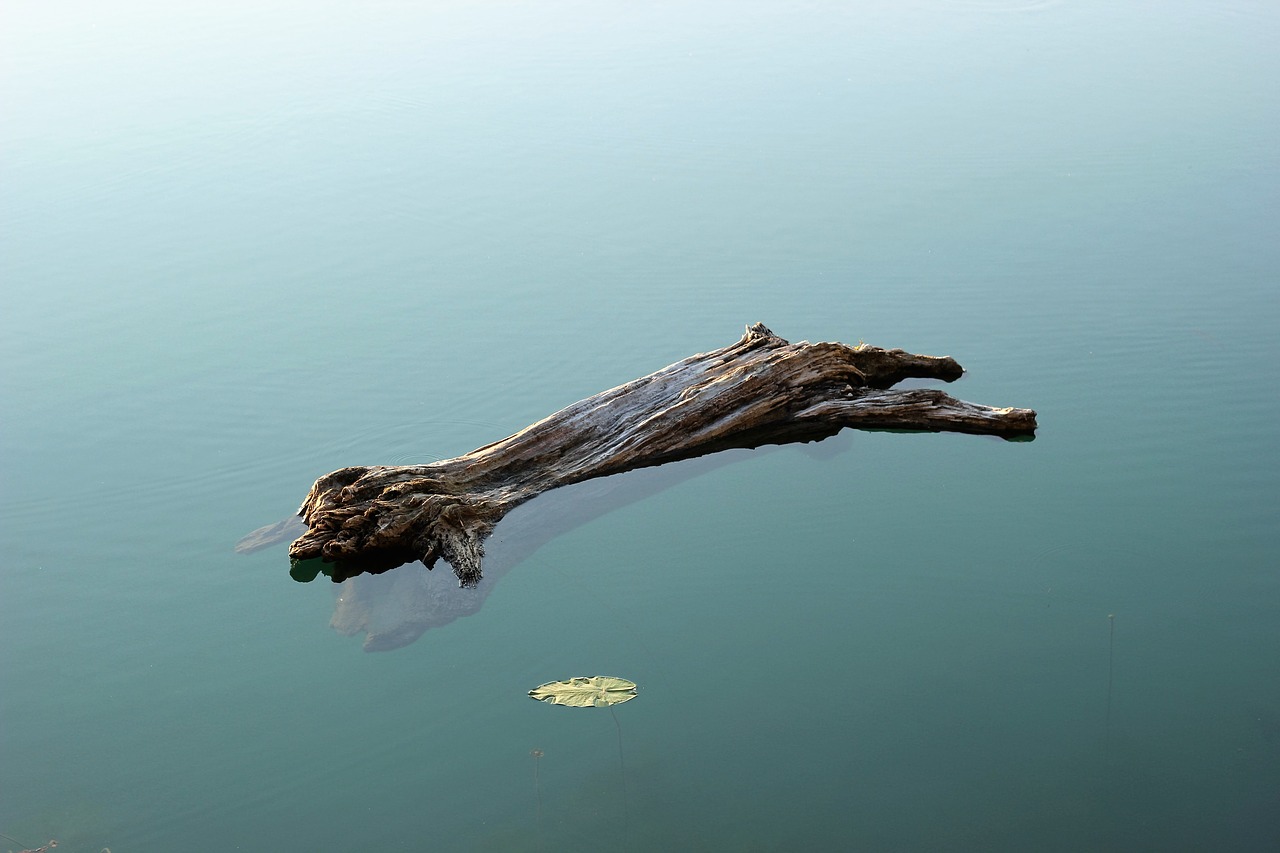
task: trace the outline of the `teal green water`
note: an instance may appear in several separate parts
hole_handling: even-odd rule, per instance
[[[492,850],[661,850],[1271,850],[1280,847],[1280,577],[1277,573],[1280,139],[1280,14],[1272,3],[949,0],[882,3],[7,3],[0,15],[0,361],[0,833],[67,851]],[[1030,445],[957,435],[846,434],[815,448],[783,447],[658,470],[640,498],[566,531],[497,579],[479,611],[379,654],[332,630],[333,586],[291,582],[284,548],[235,555],[237,538],[294,510],[315,477],[341,466],[446,458],[505,435],[570,402],[736,338],[756,320],[791,340],[845,340],[954,356],[970,371],[952,393],[975,402],[1036,408],[1043,429]],[[592,674],[626,676],[641,690],[616,716],[531,702],[525,691],[545,681]]]

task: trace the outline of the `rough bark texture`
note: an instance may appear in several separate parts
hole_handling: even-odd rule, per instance
[[[430,568],[442,557],[451,564],[462,586],[474,586],[480,578],[486,537],[510,510],[545,491],[586,480],[733,448],[818,440],[846,428],[972,433],[1017,437],[1034,435],[1037,414],[1029,409],[995,408],[963,402],[935,389],[890,389],[906,378],[957,380],[964,372],[956,360],[861,345],[789,343],[757,323],[735,344],[690,358],[574,404],[513,435],[453,459],[421,465],[350,467],[317,479],[299,512],[308,529],[289,548],[294,561],[324,559],[335,582],[365,572],[380,572],[417,559]]]

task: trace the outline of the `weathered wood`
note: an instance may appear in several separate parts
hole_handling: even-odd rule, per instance
[[[295,561],[322,559],[331,564],[325,571],[336,581],[365,572],[377,573],[419,559],[430,569],[441,557],[451,564],[462,586],[474,586],[481,576],[485,540],[508,511],[543,492],[574,483],[724,450],[822,439],[846,428],[972,433],[1016,437],[1032,437],[1037,426],[1034,410],[995,408],[963,402],[935,389],[891,389],[907,377],[955,381],[964,371],[953,358],[918,355],[864,345],[789,343],[757,323],[735,344],[680,361],[654,373],[580,401],[508,437],[458,457],[422,465],[348,467],[317,479],[299,512],[308,530],[291,544],[290,555]]]

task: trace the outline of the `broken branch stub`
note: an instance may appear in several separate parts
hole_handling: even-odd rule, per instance
[[[317,479],[299,512],[308,529],[289,548],[295,562],[319,558],[334,564],[326,571],[336,582],[364,572],[376,573],[419,559],[430,569],[441,557],[450,563],[463,586],[473,586],[481,576],[485,540],[508,511],[543,492],[582,481],[728,449],[819,440],[846,428],[986,434],[1009,438],[1034,436],[1037,414],[1030,409],[996,408],[963,402],[935,389],[891,389],[901,379],[920,378],[955,381],[964,371],[954,359],[836,343],[789,343],[756,323],[733,345],[690,357],[651,374],[577,402],[511,436],[455,458],[421,465],[348,467]]]

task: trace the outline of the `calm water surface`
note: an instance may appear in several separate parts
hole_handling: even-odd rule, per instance
[[[1277,574],[1280,209],[1280,16],[1274,3],[927,0],[886,3],[13,3],[0,10],[0,361],[0,832],[29,847],[57,838],[60,851],[499,850],[712,850],[1280,850],[1280,578]],[[499,535],[549,540],[491,584],[479,610],[383,653],[330,629],[335,588],[291,581],[283,547],[237,556],[236,539],[293,511],[315,477],[344,465],[444,459],[505,435],[574,400],[735,339],[756,320],[788,339],[861,341],[956,357],[970,371],[953,392],[976,402],[1037,408],[1043,429],[1033,444],[955,435],[846,434],[816,447],[764,448],[623,477],[614,500],[565,493],[560,510],[595,509],[554,537],[537,520]],[[599,673],[634,679],[641,695],[616,713],[543,706],[524,694],[544,681]],[[383,624],[404,619],[405,598],[384,594]]]

